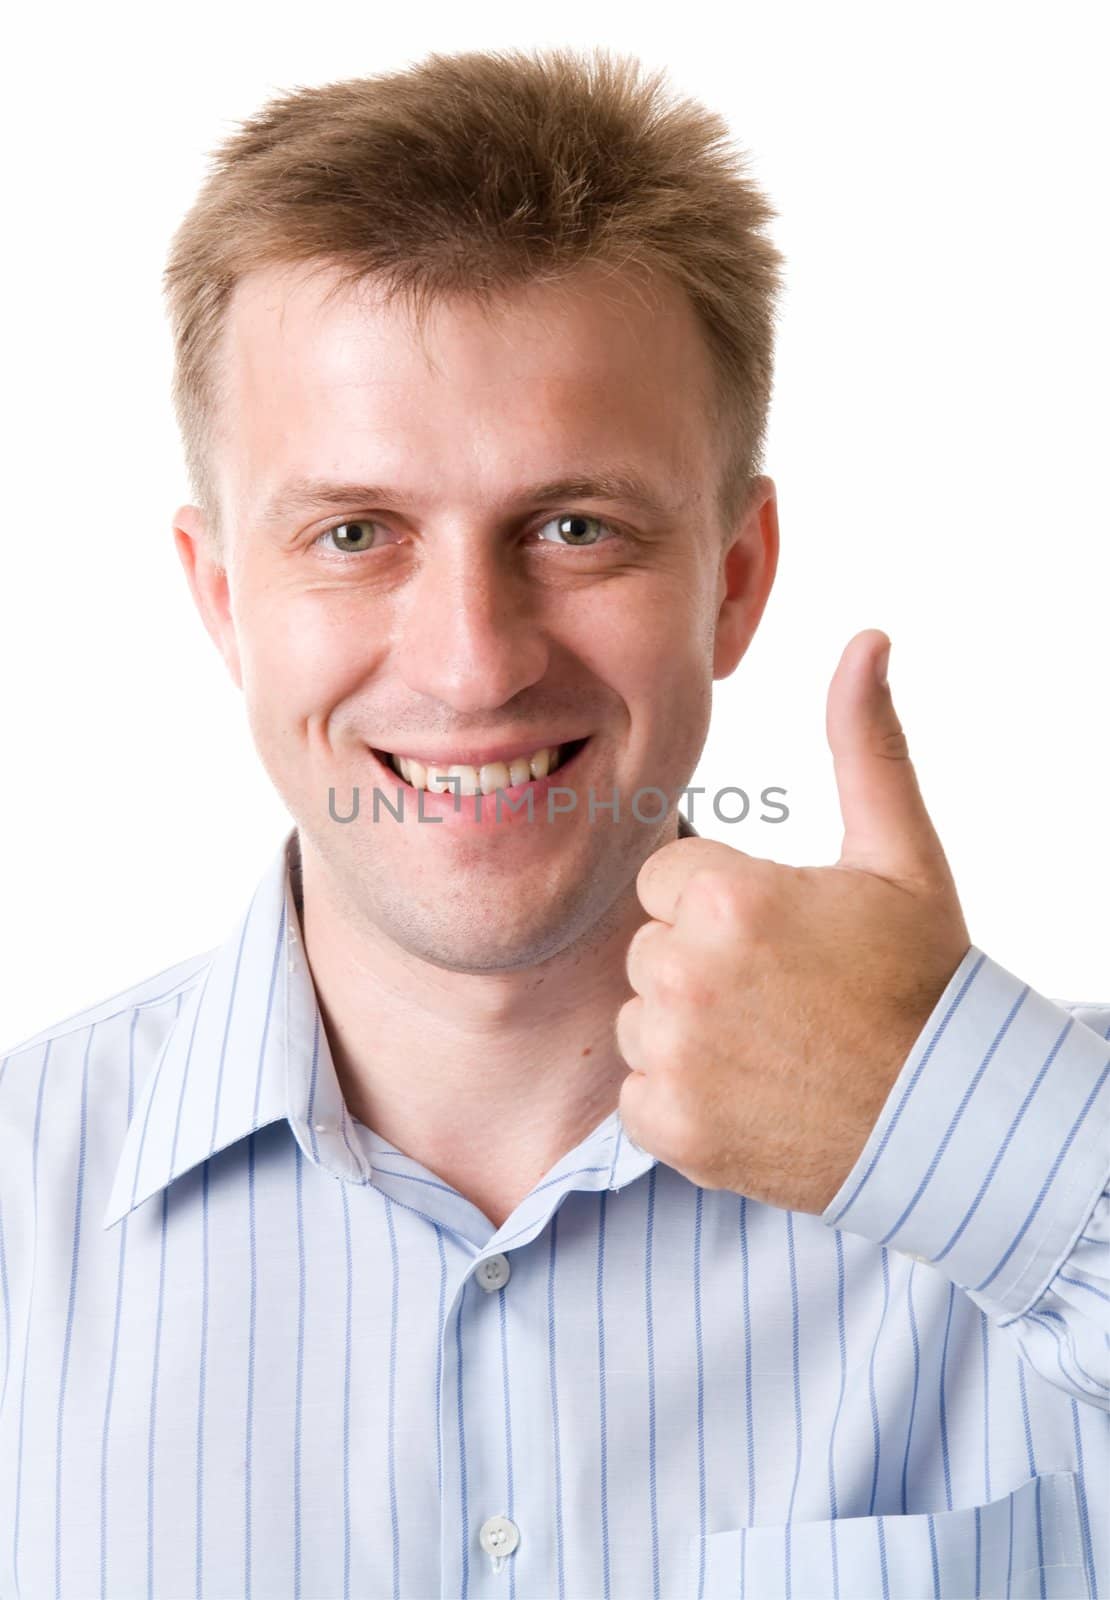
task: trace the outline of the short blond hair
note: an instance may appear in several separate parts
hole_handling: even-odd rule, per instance
[[[317,264],[338,269],[335,291],[372,277],[388,302],[400,296],[420,325],[435,302],[462,294],[489,304],[500,291],[534,281],[555,282],[580,264],[638,265],[670,275],[687,293],[704,330],[716,384],[711,425],[719,431],[724,465],[717,504],[726,531],[741,511],[761,466],[773,380],[774,331],[783,259],[763,230],[777,214],[747,174],[748,156],[732,144],[724,118],[694,101],[664,91],[665,73],[600,48],[586,55],[555,47],[529,53],[515,49],[432,54],[406,69],[287,91],[268,102],[210,153],[211,166],[197,198],[173,236],[162,280],[174,342],[173,400],[192,491],[219,546],[219,499],[213,462],[225,398],[219,354],[229,302],[237,282],[254,269]]]

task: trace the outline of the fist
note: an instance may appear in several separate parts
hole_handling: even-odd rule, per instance
[[[626,975],[634,993],[616,1015],[616,1045],[631,1070],[620,1088],[619,1115],[631,1140],[702,1187],[728,1189],[786,1209],[823,1213],[856,1162],[902,1064],[971,944],[948,863],[922,800],[888,686],[875,669],[890,645],[883,634],[868,629],[847,646],[830,687],[826,720],[845,832],[840,861],[825,867],[785,867],[711,840],[690,837],[670,842],[644,862],[635,887],[648,918],[629,943]]]

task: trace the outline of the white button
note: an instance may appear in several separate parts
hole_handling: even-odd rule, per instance
[[[924,1264],[931,1264],[930,1259],[925,1256],[906,1251],[898,1251],[906,1258]]]
[[[493,1571],[500,1571],[504,1558],[516,1549],[520,1541],[520,1533],[516,1524],[502,1514],[488,1519],[480,1529],[479,1538],[481,1546],[493,1559]]]
[[[477,1269],[476,1278],[481,1287],[488,1292],[501,1288],[508,1282],[511,1272],[509,1260],[505,1254],[494,1254],[483,1261]]]
[[[324,1133],[329,1131],[329,1124],[322,1122],[314,1123],[314,1130],[319,1133]]]

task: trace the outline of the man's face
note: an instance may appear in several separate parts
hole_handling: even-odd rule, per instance
[[[333,277],[268,269],[240,282],[227,321],[228,408],[221,464],[226,570],[212,559],[198,510],[180,508],[177,545],[204,619],[242,690],[260,758],[348,914],[418,956],[452,969],[482,971],[529,966],[628,917],[639,864],[675,832],[675,819],[639,821],[631,809],[636,792],[659,788],[673,803],[693,772],[708,729],[713,678],[732,672],[756,627],[774,575],[778,536],[770,479],[745,523],[723,538],[714,503],[722,456],[707,422],[711,379],[708,353],[689,301],[672,283],[622,279],[589,266],[560,286],[529,286],[499,300],[492,312],[460,299],[434,308],[422,340],[402,307],[387,308],[368,284],[323,303]],[[421,821],[417,793],[373,753],[451,759],[496,751],[522,755],[587,741],[550,785],[574,788],[578,808],[552,815],[543,782],[533,788],[533,820],[483,798],[479,823],[473,798],[425,794]],[[636,476],[657,504],[581,490],[537,499],[536,485],[608,475]],[[294,504],[289,485],[304,478],[364,487],[332,502],[316,493]],[[374,786],[405,809],[403,822],[373,808]],[[661,797],[643,792],[637,806],[645,819],[659,815]]]

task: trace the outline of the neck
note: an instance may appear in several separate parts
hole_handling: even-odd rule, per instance
[[[341,1091],[351,1114],[380,1137],[459,1190],[498,1228],[549,1169],[615,1110],[628,1068],[615,1047],[615,1013],[633,993],[624,970],[629,940],[646,918],[631,883],[602,926],[534,967],[479,974],[449,970],[414,956],[364,920],[354,927],[346,897],[332,891],[326,866],[315,851],[293,849],[290,864],[305,948]]]

